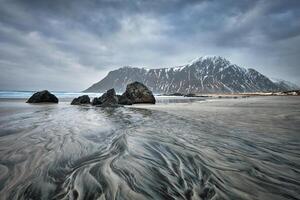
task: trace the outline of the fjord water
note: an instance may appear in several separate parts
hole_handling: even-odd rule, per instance
[[[225,99],[183,103],[174,102],[114,108],[104,108],[88,106],[71,106],[67,101],[56,105],[50,104],[30,105],[20,101],[0,101],[0,199],[7,199],[300,199],[300,97],[255,97],[243,99]]]

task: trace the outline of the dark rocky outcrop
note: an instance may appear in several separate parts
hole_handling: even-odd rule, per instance
[[[132,105],[133,104],[132,101],[125,96],[121,95],[117,95],[118,99],[118,103],[122,105]]]
[[[130,100],[133,104],[144,103],[148,103],[155,104],[156,101],[151,91],[143,84],[139,82],[134,82],[127,85],[126,90],[122,95],[124,97],[125,97]]]
[[[97,105],[101,105],[102,104],[101,97],[97,98],[98,97],[95,97],[92,102],[92,105],[96,106]]]
[[[150,103],[154,104],[155,103],[155,99],[152,93],[146,86],[141,83],[137,82],[133,82],[133,83],[127,85],[126,91],[121,95],[116,95],[116,93],[114,89],[110,89],[106,92],[100,97],[96,98],[93,99],[92,104],[92,105],[104,107],[113,107],[125,105],[130,105],[140,103]]]
[[[75,97],[71,103],[71,105],[77,105],[86,104],[90,104],[90,99],[88,95],[84,95],[80,96],[76,98]]]
[[[98,98],[94,98],[92,104],[93,105],[95,105],[103,107],[110,107],[119,106],[118,102],[118,98],[114,89],[110,89],[100,97]]]
[[[196,94],[192,93],[191,93],[184,95],[184,97],[196,97]]]
[[[167,94],[167,96],[184,96],[184,94],[180,93],[174,93],[170,94]]]
[[[116,106],[118,103],[118,96],[117,98],[116,93],[114,89],[111,89],[109,90],[101,96],[102,106]]]
[[[49,92],[50,91],[44,90],[42,91],[40,91],[35,93],[28,99],[26,103],[58,103],[58,98],[54,95]]]

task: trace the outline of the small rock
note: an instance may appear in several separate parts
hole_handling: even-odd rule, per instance
[[[127,98],[132,101],[133,104],[142,103],[148,103],[155,104],[156,101],[151,91],[143,84],[139,82],[134,82],[132,83],[127,85],[126,90],[122,95],[122,96]]]
[[[50,91],[44,90],[42,91],[40,91],[35,93],[28,99],[26,103],[58,103],[58,98],[54,95],[49,92]]]
[[[90,104],[90,99],[88,95],[84,95],[80,96],[76,98],[75,97],[71,103],[71,105],[77,105],[86,104]]]

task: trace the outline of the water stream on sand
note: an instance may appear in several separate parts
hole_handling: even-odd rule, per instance
[[[90,106],[71,106],[66,103],[55,105],[46,104],[40,105],[30,105],[19,102],[0,102],[0,199],[300,199],[300,100],[287,98],[239,100],[222,100],[214,102],[191,103],[164,110],[163,106],[152,109],[131,107],[109,108],[97,108]]]

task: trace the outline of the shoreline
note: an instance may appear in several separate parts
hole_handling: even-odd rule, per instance
[[[262,96],[247,98],[207,98],[206,100],[181,103],[136,104],[129,106],[110,108],[94,107],[90,105],[73,106],[67,101],[56,104],[30,104],[24,103],[24,99],[5,100],[0,103],[1,137],[1,163],[0,170],[7,179],[3,179],[5,187],[0,190],[1,197],[7,195],[14,197],[24,196],[28,188],[35,194],[41,191],[52,195],[55,187],[60,188],[61,183],[77,182],[76,188],[80,188],[87,194],[94,194],[96,191],[84,190],[87,182],[89,188],[95,188],[105,181],[115,185],[121,185],[123,191],[135,192],[128,187],[132,182],[124,179],[123,174],[133,174],[140,188],[149,188],[149,191],[156,195],[158,190],[152,190],[155,186],[175,188],[180,194],[186,192],[180,187],[174,187],[177,182],[165,182],[160,180],[170,180],[175,177],[192,182],[195,187],[206,187],[198,184],[203,182],[198,180],[199,172],[206,175],[202,181],[220,184],[218,188],[226,188],[222,191],[214,191],[217,196],[225,194],[230,199],[242,199],[238,190],[235,194],[225,187],[235,187],[252,194],[253,188],[258,191],[261,187],[261,176],[266,177],[268,184],[280,189],[280,185],[285,184],[280,177],[286,177],[291,180],[298,175],[297,170],[300,123],[300,100],[296,97],[285,96],[271,97]],[[277,195],[269,196],[271,191],[267,188],[259,195],[263,199],[276,199]],[[74,188],[66,186],[57,192],[74,192]],[[157,168],[164,171],[157,176]],[[296,198],[293,192],[285,193]],[[253,176],[250,170],[260,176]],[[121,174],[113,173],[117,169]],[[170,171],[180,173],[172,175]],[[29,188],[27,183],[35,186]],[[38,167],[40,173],[35,173]],[[182,168],[182,173],[176,169]],[[62,182],[52,182],[57,179]],[[242,184],[237,180],[244,180]],[[265,163],[266,157],[270,159]],[[296,183],[290,187],[296,187]],[[282,161],[279,165],[278,160]]]
[[[198,96],[190,97],[179,96],[165,95],[155,95],[156,100],[157,99],[163,99],[170,98],[168,99],[188,100],[195,100],[195,101],[219,99],[234,99],[238,98],[240,99],[244,98],[263,97],[290,97],[299,98],[299,95],[272,95],[264,93],[246,93],[244,94],[203,94]],[[23,98],[10,98],[4,97],[6,98],[0,98],[0,102],[22,102],[26,103],[29,97]],[[59,102],[70,102],[75,98],[71,97],[62,97],[64,98],[59,98]],[[135,104],[138,105],[145,105],[143,104]],[[96,97],[92,97],[90,98],[94,98]]]

